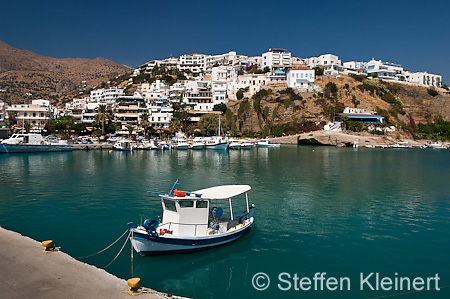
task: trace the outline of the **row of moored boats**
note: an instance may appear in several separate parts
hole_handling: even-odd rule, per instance
[[[149,140],[145,139],[138,142],[128,139],[119,139],[114,141],[113,149],[125,151],[138,150],[189,150],[187,149],[196,150],[210,149],[215,150],[227,150],[252,149],[253,147],[268,148],[279,148],[281,144],[270,142],[268,138],[257,140],[251,140],[243,139],[237,140],[222,136],[215,136],[211,137],[196,137],[192,139],[188,139],[184,137],[176,137],[170,140]]]

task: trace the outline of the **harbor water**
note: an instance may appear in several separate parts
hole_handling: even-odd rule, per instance
[[[258,149],[235,151],[145,151],[119,152],[103,150],[60,153],[0,154],[0,226],[39,240],[52,239],[61,250],[76,258],[95,253],[110,244],[126,230],[128,222],[140,223],[142,219],[156,219],[162,212],[160,199],[146,191],[168,192],[175,180],[180,177],[179,189],[190,191],[225,184],[250,184],[249,201],[255,204],[255,228],[235,242],[209,250],[184,254],[141,257],[134,254],[133,275],[141,278],[141,284],[163,292],[195,298],[273,298],[280,297],[319,298],[371,298],[408,292],[406,288],[376,289],[376,275],[394,280],[399,277],[424,278],[439,276],[438,286],[442,289],[406,294],[397,298],[450,298],[450,280],[450,150],[412,149],[366,149],[302,146],[283,146],[278,149]],[[129,242],[119,257],[106,271],[125,279],[131,278],[130,247]],[[101,268],[112,260],[123,244],[122,240],[104,253],[81,260]],[[317,274],[345,282],[335,288],[313,282]],[[299,287],[294,277],[310,279],[310,289]],[[436,288],[436,280],[430,280],[430,288]],[[361,285],[361,280],[368,277],[368,283]]]

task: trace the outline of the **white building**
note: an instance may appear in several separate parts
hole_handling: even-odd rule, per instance
[[[278,69],[291,66],[291,53],[286,51],[285,49],[269,49],[269,51],[265,53],[262,54],[262,61],[261,68],[263,69],[268,66],[271,70],[274,69]]]
[[[16,128],[20,128],[24,123],[24,122],[28,122],[31,126],[31,132],[39,132],[45,128],[50,122],[53,119],[52,106],[48,100],[33,100],[31,104],[14,104],[11,106],[6,108],[6,113],[7,115],[11,114],[14,115],[13,126],[14,124]]]
[[[368,76],[375,77],[385,80],[398,81],[402,75],[403,71],[404,71],[402,65],[386,62],[380,60],[376,60],[372,58],[367,64],[367,72]]]
[[[90,102],[108,104],[113,104],[116,102],[117,98],[123,95],[124,91],[122,88],[114,87],[110,87],[112,88],[104,89],[100,89],[94,90],[90,92]]]
[[[343,64],[342,73],[346,75],[361,75],[366,74],[368,66],[368,63],[366,62],[354,61],[350,61],[348,62],[344,62]]]
[[[232,65],[235,60],[237,60],[237,54],[234,50],[224,54],[214,55],[209,55],[205,56],[204,65],[204,70],[206,70],[215,66],[224,65],[222,66]]]
[[[410,83],[417,84],[417,85],[431,87],[440,88],[442,84],[442,77],[443,76],[439,75],[430,74],[426,72],[417,72],[413,73],[406,70],[403,74],[405,81]]]
[[[199,73],[203,71],[205,67],[205,57],[208,55],[196,53],[192,53],[194,54],[184,55],[180,56],[179,61],[179,67],[180,71],[189,71],[193,73]]]
[[[173,112],[173,109],[168,98],[153,98],[155,99],[150,99],[145,102],[147,102],[147,106],[149,110],[149,118],[150,126],[154,128],[169,128],[169,124],[171,120]]]
[[[227,94],[227,82],[225,81],[213,81],[211,85],[212,95],[212,102],[214,105],[222,103],[226,103],[228,99]]]
[[[2,101],[0,99],[0,124],[4,122],[5,122],[6,118],[6,104]]]
[[[166,98],[169,94],[170,87],[166,84],[160,80],[156,80],[156,81],[150,84],[151,83],[144,83],[139,86],[138,87],[136,91],[138,93],[144,97],[145,99],[162,98]]]
[[[309,68],[319,67],[323,69],[325,75],[338,75],[342,66],[341,61],[337,55],[329,54],[323,54],[325,55],[321,55],[318,57],[312,57],[305,59]]]
[[[288,87],[295,88],[310,88],[315,86],[315,71],[312,69],[305,67],[298,67],[290,70],[287,75],[287,83]]]

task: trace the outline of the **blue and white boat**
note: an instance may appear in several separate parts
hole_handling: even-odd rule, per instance
[[[0,153],[22,153],[45,152],[53,152],[72,151],[74,148],[66,143],[63,143],[58,140],[55,142],[47,141],[39,134],[29,133],[24,134],[16,134],[12,135],[9,139],[4,140],[0,142]]]
[[[163,213],[161,222],[148,219],[134,229],[130,223],[131,239],[133,247],[138,254],[145,255],[175,253],[195,251],[206,249],[234,241],[250,230],[254,222],[253,213],[254,205],[249,206],[247,193],[252,188],[247,185],[223,185],[190,192],[176,190],[177,180],[170,192],[166,194],[158,193],[161,199]],[[232,201],[236,201],[241,196],[243,200],[241,204],[245,204],[245,210],[240,213],[234,213]],[[224,215],[224,207],[228,212]],[[220,204],[224,205],[223,209]]]

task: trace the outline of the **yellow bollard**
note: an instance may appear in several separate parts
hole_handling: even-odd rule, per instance
[[[133,295],[136,295],[140,293],[139,291],[140,287],[140,278],[131,278],[127,280],[127,282],[131,289],[129,290],[127,290],[127,292]]]
[[[43,241],[42,244],[45,248],[45,251],[53,251],[54,249],[53,241],[51,240],[45,240],[47,241]]]

